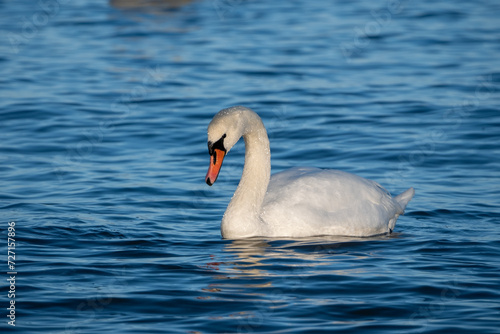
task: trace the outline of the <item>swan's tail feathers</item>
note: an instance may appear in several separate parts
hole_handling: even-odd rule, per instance
[[[415,193],[414,187],[413,189],[412,187],[410,188],[404,192],[398,195],[394,198],[398,203],[401,207],[403,211],[404,211],[407,205],[413,197]]]

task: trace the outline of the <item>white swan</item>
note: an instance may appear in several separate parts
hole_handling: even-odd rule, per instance
[[[211,186],[217,179],[224,157],[242,136],[245,143],[245,162],[241,179],[222,219],[221,230],[222,238],[235,239],[257,236],[270,237],[303,237],[323,235],[351,236],[362,237],[393,232],[396,221],[414,195],[413,187],[393,198],[385,189],[375,182],[346,172],[313,168],[293,168],[270,176],[270,149],[267,133],[260,117],[249,108],[238,106],[221,110],[216,114],[208,127],[208,147],[211,158],[205,182]]]

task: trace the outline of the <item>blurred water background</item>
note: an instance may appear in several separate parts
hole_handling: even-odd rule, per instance
[[[500,3],[496,1],[314,1],[208,0],[190,1],[0,0],[0,209],[2,237],[2,332],[48,333],[500,333],[500,229]],[[218,181],[212,188],[203,183],[209,160],[206,144],[206,127],[217,110],[233,105],[246,105],[261,114],[271,141],[273,173],[295,165],[342,169],[377,181],[395,195],[413,185],[417,193],[392,235],[362,239],[323,237],[294,240],[253,239],[240,241],[222,240],[219,231],[220,220],[240,178],[245,146],[240,142],[226,159]],[[15,221],[16,326],[8,325],[7,227]]]

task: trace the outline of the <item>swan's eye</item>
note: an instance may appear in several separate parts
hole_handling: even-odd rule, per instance
[[[224,138],[226,138],[226,134],[223,134],[221,138],[214,143],[213,144],[210,140],[208,143],[209,154],[212,155],[214,155],[214,150],[217,149],[226,152],[223,141],[224,141]]]

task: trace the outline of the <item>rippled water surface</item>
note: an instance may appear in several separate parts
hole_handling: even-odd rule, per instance
[[[499,333],[500,317],[500,26],[498,1],[237,1],[215,0],[183,1],[44,1],[0,1],[0,207],[2,230],[2,332],[51,333]],[[271,142],[273,173],[297,165],[340,169],[375,180],[395,194],[413,186],[417,193],[391,235],[362,239],[323,237],[295,240],[254,239],[235,241],[220,238],[220,220],[242,174],[244,144],[236,145],[226,159],[218,182],[210,188],[203,182],[209,160],[206,144],[206,126],[218,110],[236,104],[251,107],[263,117]],[[7,267],[8,222],[15,222],[15,267]],[[11,269],[15,269],[15,298],[7,297]],[[9,302],[15,301],[15,327],[8,324]]]

